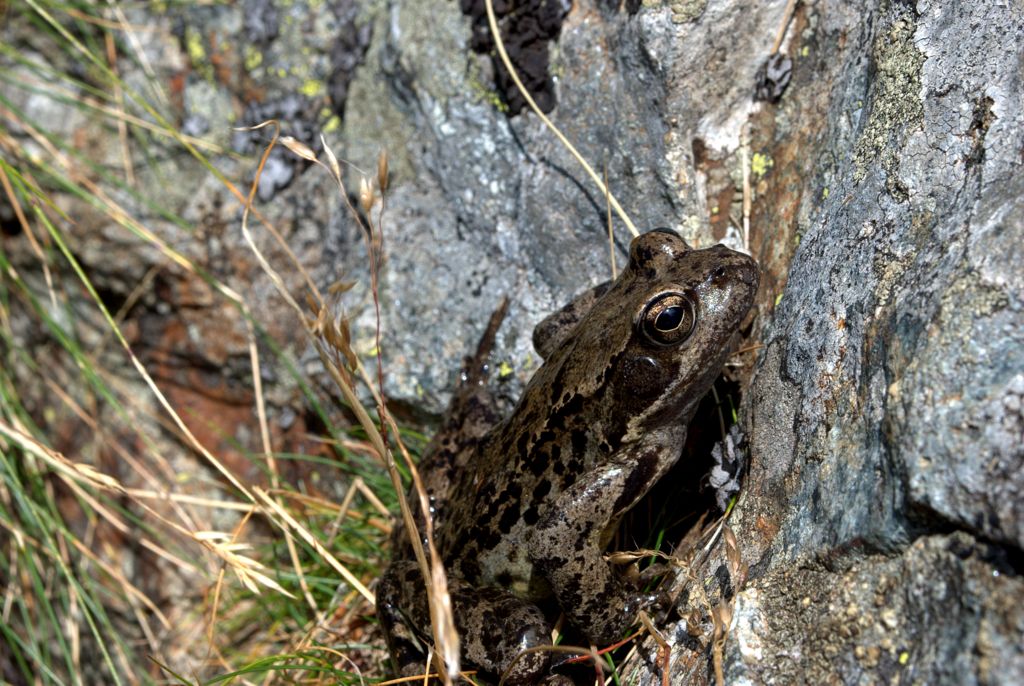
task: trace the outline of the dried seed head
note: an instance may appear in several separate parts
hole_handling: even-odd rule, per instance
[[[322,134],[321,135],[321,141],[324,149],[327,155],[330,168],[336,180],[340,180],[341,176],[340,167],[336,157],[333,151],[327,143]]]
[[[357,283],[354,279],[349,281],[338,281],[330,285],[328,289],[329,294],[334,295],[340,295],[352,289]]]
[[[307,145],[290,136],[285,136],[280,139],[282,145],[295,154],[310,161],[316,161],[316,155]]]
[[[347,364],[350,371],[354,371],[358,367],[358,362],[355,354],[351,346],[351,335],[349,321],[343,318],[339,323],[338,329],[339,341],[339,346],[337,346],[344,356]]]
[[[379,154],[377,164],[377,179],[378,187],[383,194],[386,191],[388,186],[388,162],[386,150],[382,149]]]
[[[360,184],[359,198],[361,207],[364,213],[369,214],[375,199],[372,187],[366,177],[361,177]]]
[[[307,291],[306,290],[305,294],[305,301],[307,306],[311,312],[316,313],[320,308],[320,304],[311,292]]]

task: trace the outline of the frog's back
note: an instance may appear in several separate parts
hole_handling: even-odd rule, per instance
[[[538,578],[528,556],[533,528],[546,515],[566,486],[593,468],[596,462],[613,451],[619,438],[598,445],[595,437],[622,433],[622,428],[606,433],[598,423],[586,421],[594,415],[586,411],[594,399],[581,396],[567,406],[551,405],[549,397],[541,397],[552,388],[538,371],[513,414],[485,435],[472,453],[464,455],[465,467],[456,474],[451,485],[447,510],[438,531],[438,541],[447,565],[464,578],[483,584],[491,584],[510,589],[521,597],[536,598],[546,596],[547,586]]]

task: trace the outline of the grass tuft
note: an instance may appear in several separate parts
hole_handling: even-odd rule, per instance
[[[370,378],[352,351],[346,321],[336,312],[344,287],[323,294],[269,217],[231,179],[242,178],[251,166],[213,143],[181,134],[175,123],[173,100],[141,46],[149,26],[132,25],[120,4],[30,0],[5,6],[5,39],[0,45],[0,521],[0,682],[17,684],[256,683],[362,683],[382,670],[369,586],[379,573],[398,484],[408,467],[384,478],[381,466],[405,435],[378,404],[367,411],[354,387]],[[168,320],[160,287],[202,294],[201,305],[225,316],[224,330],[240,332],[249,373],[233,380],[249,403],[251,442],[237,439],[238,431],[190,405],[165,363],[178,351],[144,334],[147,326]],[[305,337],[280,338],[281,328],[260,320],[262,296],[243,286],[242,275],[214,268],[203,258],[207,247],[176,188],[211,180],[246,218],[243,230],[265,276],[291,304]],[[270,411],[264,371],[269,368],[294,392],[313,432],[286,443]],[[343,420],[335,395],[311,378],[297,359],[304,346],[314,346],[331,369],[356,424]],[[360,202],[380,219],[388,168],[382,157],[376,181],[363,184]],[[310,293],[316,309],[298,307],[295,291]],[[326,169],[341,182],[341,167],[332,154]],[[285,145],[303,157],[313,154],[295,140]],[[270,264],[282,258],[286,280]]]

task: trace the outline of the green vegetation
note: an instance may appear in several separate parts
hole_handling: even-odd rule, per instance
[[[147,28],[132,25],[117,4],[30,0],[4,5],[0,50],[0,439],[0,682],[46,684],[235,683],[274,680],[352,684],[380,671],[368,585],[377,575],[396,497],[368,428],[341,423],[336,394],[312,383],[296,360],[296,347],[318,344],[336,379],[351,385],[364,375],[340,332],[348,329],[334,312],[338,298],[320,296],[300,264],[289,266],[305,280],[310,309],[296,315],[295,340],[278,340],[257,314],[260,305],[201,260],[206,238],[183,213],[186,174],[218,181],[242,209],[248,190],[233,184],[254,167],[216,144],[181,134],[167,82],[153,75],[139,46]],[[247,443],[233,427],[186,404],[160,363],[171,343],[143,336],[141,314],[168,313],[156,288],[170,272],[174,287],[196,289],[245,336],[250,354],[248,382],[236,394],[250,400]],[[270,421],[260,373],[268,365],[294,390],[308,430],[287,442]],[[267,219],[248,230],[280,238]],[[148,255],[153,266],[121,262],[125,255]],[[119,75],[127,72],[152,75],[143,85]],[[299,443],[309,451],[289,451],[280,447]]]

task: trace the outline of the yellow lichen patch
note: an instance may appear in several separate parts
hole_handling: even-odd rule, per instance
[[[325,86],[323,82],[312,78],[305,80],[299,89],[302,94],[310,97],[314,97],[320,94],[325,90]]]
[[[474,74],[469,81],[470,88],[475,96],[481,101],[487,103],[500,113],[507,113],[508,107],[497,92],[488,88],[479,81]]]
[[[774,165],[773,159],[764,153],[753,153],[751,160],[751,172],[759,178],[764,176]]]
[[[244,66],[246,71],[250,72],[259,67],[263,61],[263,53],[251,45],[246,45],[244,51]]]
[[[323,133],[331,133],[340,130],[341,124],[341,119],[337,116],[332,114],[328,108],[324,108],[324,116],[328,117],[323,127]]]
[[[209,61],[201,34],[197,31],[193,30],[186,30],[185,37],[185,48],[193,69],[205,80],[212,81],[214,76],[212,66]]]

